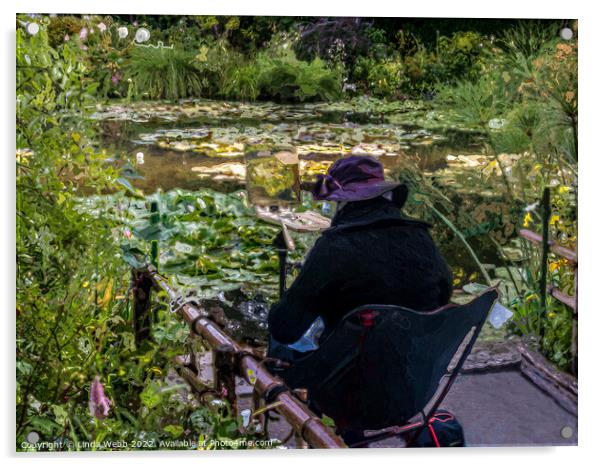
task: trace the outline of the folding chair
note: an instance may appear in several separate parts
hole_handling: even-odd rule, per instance
[[[311,410],[332,417],[340,434],[361,432],[360,440],[348,446],[359,446],[389,437],[403,435],[410,438],[407,447],[427,427],[434,437],[432,425],[435,412],[446,396],[473,346],[490,311],[498,297],[497,288],[490,288],[466,305],[450,304],[429,312],[419,312],[394,305],[364,305],[349,312],[320,344],[318,349],[288,368],[273,370],[292,388],[306,388]]]

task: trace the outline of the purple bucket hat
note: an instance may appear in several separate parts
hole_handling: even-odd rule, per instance
[[[319,175],[312,191],[314,199],[319,200],[342,201],[359,201],[377,197],[399,186],[399,182],[388,181],[384,180],[384,168],[380,162],[369,156],[351,156],[338,160],[330,166],[326,175]]]

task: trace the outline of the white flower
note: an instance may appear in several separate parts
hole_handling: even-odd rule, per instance
[[[524,210],[526,212],[531,212],[535,210],[538,206],[539,205],[539,201],[536,201],[535,203],[527,205]]]
[[[506,123],[506,121],[505,119],[493,118],[488,123],[489,128],[494,129],[499,129],[503,127]]]
[[[87,37],[88,33],[88,29],[84,27],[80,31],[79,36],[81,40],[85,40]]]
[[[128,35],[129,32],[127,27],[126,26],[122,26],[118,28],[117,32],[120,39],[125,39]]]
[[[144,164],[144,153],[140,152],[136,153],[136,163],[142,165],[140,164]]]
[[[136,42],[141,43],[148,41],[150,38],[150,32],[145,28],[141,28],[136,31],[135,38]]]
[[[101,33],[106,31],[107,27],[103,22],[100,22],[97,26],[97,27]]]
[[[25,60],[28,65],[31,65],[31,60],[29,55],[27,54],[25,54],[24,57]]]
[[[568,40],[572,39],[573,35],[573,31],[569,28],[563,28],[560,32],[560,37],[564,40]]]
[[[34,36],[35,35],[39,33],[40,27],[37,23],[27,23],[25,27],[26,32],[30,35]]]

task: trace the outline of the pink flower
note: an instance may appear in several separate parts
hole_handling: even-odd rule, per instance
[[[90,388],[90,395],[89,404],[90,414],[98,419],[105,419],[108,415],[111,403],[110,399],[105,395],[103,386],[100,381],[100,377],[96,376],[93,381]]]
[[[64,41],[67,42],[65,41],[69,41],[69,35],[66,34],[64,37]]]
[[[100,22],[97,26],[100,32],[102,33],[106,31],[107,27],[103,22]]]
[[[132,235],[132,233],[129,228],[126,228],[124,231],[124,235],[127,239],[131,239]]]
[[[122,77],[120,73],[116,73],[112,76],[111,80],[114,85],[116,85],[121,81]]]
[[[83,27],[80,31],[79,36],[81,40],[85,40],[87,37],[88,33],[88,29],[85,27]]]

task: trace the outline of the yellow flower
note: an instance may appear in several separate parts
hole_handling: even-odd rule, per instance
[[[552,272],[560,268],[560,263],[557,261],[550,263],[549,267],[549,271]]]
[[[560,221],[560,217],[557,215],[552,215],[550,219],[550,223],[551,225],[555,225]]]
[[[88,288],[89,284],[88,280],[87,282],[86,280],[82,285],[83,288]]]
[[[530,223],[533,219],[530,212],[529,212],[525,215],[523,223],[523,227],[528,227]]]
[[[568,186],[560,186],[559,188],[559,192],[560,194],[564,194],[570,192],[571,188]]]

